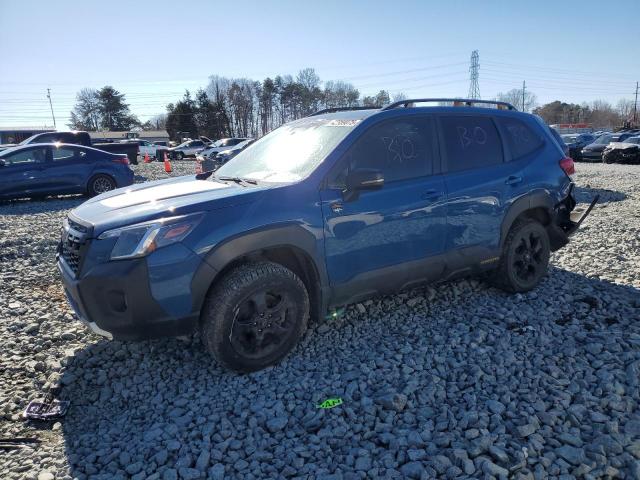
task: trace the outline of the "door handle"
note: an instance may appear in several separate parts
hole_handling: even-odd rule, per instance
[[[434,190],[428,190],[421,195],[421,199],[424,200],[428,200],[432,201],[436,200],[442,196],[443,192],[442,191]]]
[[[505,182],[506,185],[516,185],[522,182],[522,178],[523,177],[511,175],[513,176],[509,176]]]

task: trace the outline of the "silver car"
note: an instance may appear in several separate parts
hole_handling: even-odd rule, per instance
[[[204,141],[200,140],[188,140],[177,146],[168,150],[171,157],[177,160],[181,160],[186,157],[194,157],[206,147],[208,146]]]

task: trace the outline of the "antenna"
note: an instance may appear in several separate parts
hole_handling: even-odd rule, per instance
[[[468,98],[473,99],[480,99],[479,78],[479,55],[478,50],[474,50],[471,55],[471,62],[469,70],[470,72],[470,84]]]

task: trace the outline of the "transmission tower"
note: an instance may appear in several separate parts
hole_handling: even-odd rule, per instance
[[[480,99],[479,78],[479,55],[478,50],[474,50],[471,55],[471,61],[469,70],[470,72],[470,84],[468,98],[473,99]]]

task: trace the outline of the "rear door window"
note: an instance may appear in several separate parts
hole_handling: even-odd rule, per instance
[[[502,163],[504,159],[503,154],[502,142],[495,124],[491,118],[486,116],[444,116],[440,118],[446,156],[447,168],[448,172],[455,172],[485,167]]]
[[[86,156],[86,152],[77,148],[63,147],[56,148],[52,146],[52,157],[54,162],[77,160],[84,158]]]
[[[434,171],[434,134],[433,119],[429,117],[412,117],[408,116],[382,122],[372,127],[359,137],[346,155],[346,164],[342,164],[339,172],[330,182],[332,186],[341,188],[345,186],[347,173],[355,169],[362,168],[376,169],[382,172],[386,183],[431,175]]]
[[[500,126],[511,154],[511,159],[516,160],[524,157],[536,151],[544,145],[542,137],[538,134],[529,126],[524,122],[516,118],[498,117],[496,120]]]

